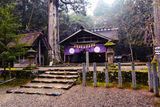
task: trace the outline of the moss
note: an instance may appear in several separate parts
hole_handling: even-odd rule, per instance
[[[115,46],[115,43],[111,42],[108,42],[104,45],[107,46]]]
[[[33,70],[38,68],[35,66],[28,66],[22,69],[25,70]]]
[[[154,101],[154,106],[159,107],[160,107],[160,101],[156,101],[155,103]]]
[[[19,86],[23,85],[31,81],[31,79],[16,79],[14,80],[4,84],[0,85],[0,88],[7,88]]]

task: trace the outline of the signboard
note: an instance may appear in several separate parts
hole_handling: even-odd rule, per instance
[[[160,55],[160,47],[155,47],[155,53],[156,55]]]

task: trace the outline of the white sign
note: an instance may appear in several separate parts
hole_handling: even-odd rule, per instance
[[[99,48],[98,46],[94,48],[94,52],[99,53],[100,51],[100,46]]]
[[[156,55],[160,55],[160,47],[155,47],[155,53]]]
[[[74,48],[70,48],[69,51],[70,54],[74,54],[75,53],[75,49]]]

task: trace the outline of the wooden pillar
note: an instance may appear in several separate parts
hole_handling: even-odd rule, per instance
[[[159,48],[160,46],[160,0],[153,0],[153,4],[154,16],[154,36],[155,34],[153,41],[154,47]],[[154,55],[156,56],[156,59],[159,63],[160,61],[160,55],[158,54]]]
[[[148,68],[148,78],[149,90],[152,91],[153,91],[153,75],[151,69],[151,63],[150,62],[147,64]]]
[[[64,53],[64,63],[66,63],[66,55]]]
[[[158,83],[157,71],[157,67],[156,63],[153,63],[152,67],[153,65],[153,80],[154,90],[154,94],[157,96],[159,96]]]
[[[132,62],[132,80],[133,88],[136,89],[136,79],[135,66],[134,62]]]
[[[82,70],[82,76],[83,78],[82,77],[83,81],[83,86],[86,86],[86,76],[85,67],[85,63],[83,63],[82,66],[83,67]]]
[[[89,71],[89,53],[90,52],[86,51],[86,71]]]
[[[105,77],[106,83],[106,87],[109,87],[109,78],[108,67],[108,63],[106,61],[105,68]]]
[[[160,63],[158,63],[158,74],[159,86],[160,88]]]
[[[118,76],[119,84],[119,88],[122,88],[122,78],[121,69],[121,65],[119,61],[118,66]]]
[[[93,67],[94,69],[93,73],[94,85],[96,88],[97,84],[97,74],[96,63],[93,63]]]
[[[41,65],[41,41],[39,39],[39,44],[38,53],[39,61],[39,65]]]

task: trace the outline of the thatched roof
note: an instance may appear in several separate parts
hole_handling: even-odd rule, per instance
[[[42,33],[40,32],[35,32],[33,33],[21,34],[21,38],[19,39],[19,43],[22,44],[26,44],[28,46],[32,46],[36,40]],[[11,42],[7,45],[9,46],[13,46],[16,44],[13,42]]]
[[[78,35],[89,34],[102,38],[109,41],[113,41],[118,40],[118,29],[117,28],[113,29],[103,29],[89,30],[82,28],[84,29],[81,29],[69,36],[60,42],[60,44],[64,44],[63,43],[68,41],[72,38],[78,36]]]

